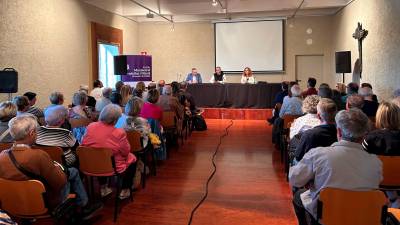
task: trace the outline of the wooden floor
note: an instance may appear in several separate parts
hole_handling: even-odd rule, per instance
[[[295,216],[292,207],[289,187],[285,179],[279,157],[279,152],[272,147],[270,138],[271,134],[271,129],[265,121],[235,120],[234,125],[230,128],[228,136],[224,138],[217,158],[217,172],[210,185],[208,198],[198,210],[192,223],[194,225],[276,225],[292,225],[296,224]],[[203,132],[194,132],[188,141],[177,151],[173,149],[169,160],[159,167],[157,176],[149,178],[146,188],[137,192],[134,198],[134,202],[125,202],[116,224],[112,222],[113,208],[112,197],[105,203],[105,207],[94,220],[91,224],[102,225],[122,224],[137,225],[186,225],[192,209],[201,198],[204,192],[205,183],[212,170],[211,158],[219,139],[225,127],[229,124],[229,120],[207,120],[208,130]]]

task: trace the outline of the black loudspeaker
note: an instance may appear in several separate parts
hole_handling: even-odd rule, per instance
[[[18,91],[18,72],[12,68],[6,68],[2,71],[0,71],[0,93],[17,93]]]
[[[339,52],[336,52],[335,55],[336,69],[336,73],[351,73],[351,52],[349,51],[343,51]]]
[[[114,74],[117,75],[126,75],[127,73],[127,57],[123,55],[119,55],[121,56],[114,56]]]

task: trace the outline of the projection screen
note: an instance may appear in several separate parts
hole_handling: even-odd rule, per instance
[[[242,72],[245,67],[250,67],[253,72],[263,72],[265,73],[280,72],[284,71],[284,62],[283,27],[283,20],[264,20],[262,21],[224,22],[219,22],[215,23],[215,58],[216,66],[220,66],[224,72]]]

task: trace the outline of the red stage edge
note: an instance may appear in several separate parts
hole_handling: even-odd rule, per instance
[[[245,120],[266,120],[271,117],[272,117],[272,109],[244,109],[224,108],[202,108],[205,112],[202,114],[205,119],[224,119]]]

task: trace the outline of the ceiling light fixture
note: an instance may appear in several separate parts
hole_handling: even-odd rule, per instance
[[[212,6],[215,7],[219,4],[218,3],[216,0],[212,0]]]

